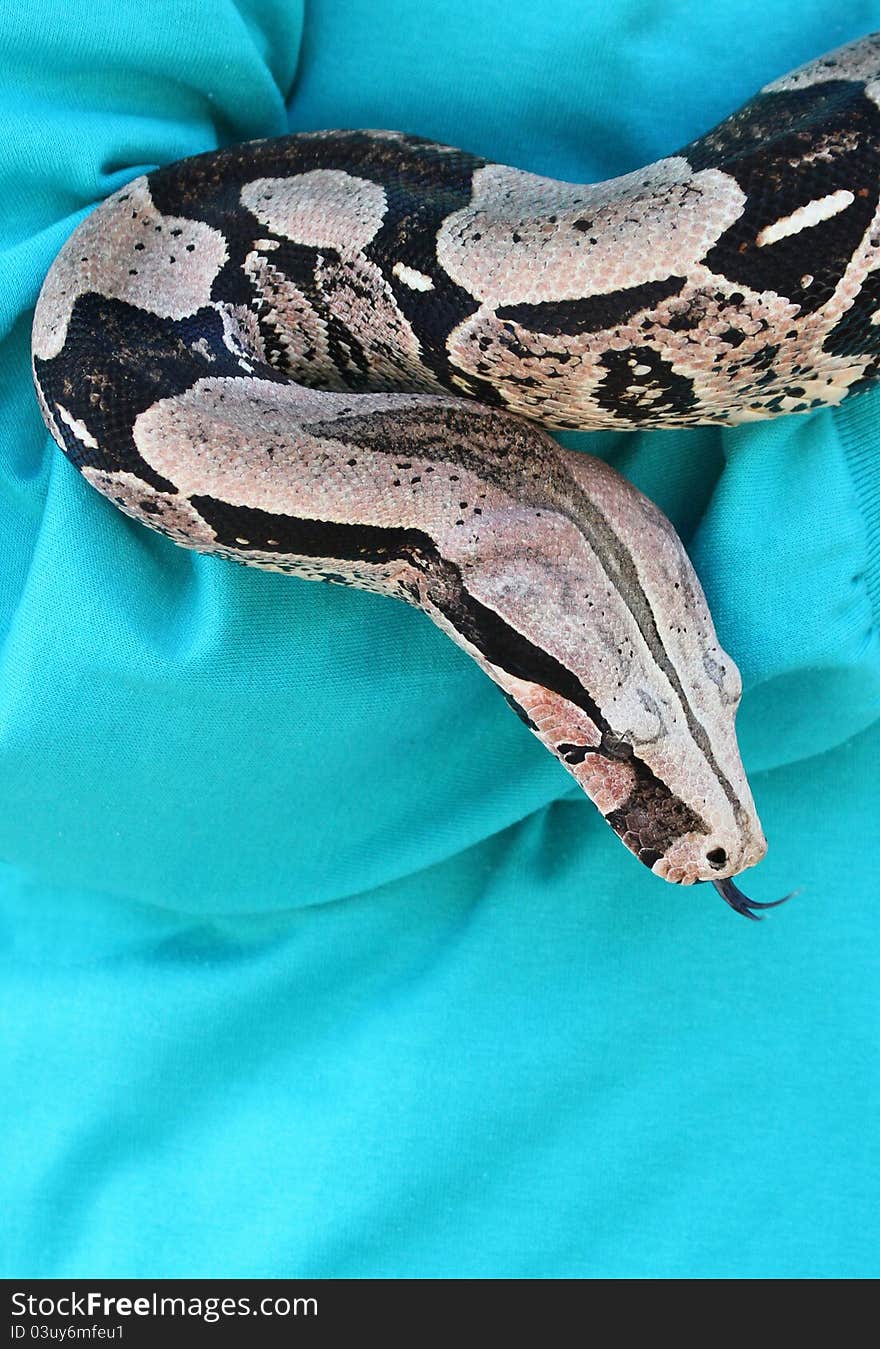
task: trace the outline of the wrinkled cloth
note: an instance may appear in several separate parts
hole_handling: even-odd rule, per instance
[[[745,677],[739,736],[771,851],[742,887],[762,901],[800,886],[801,894],[758,926],[735,917],[708,886],[674,889],[643,869],[470,661],[418,613],[387,600],[192,555],[125,518],[89,488],[53,446],[38,413],[29,371],[29,325],[40,284],[58,248],[88,209],[136,174],[221,143],[320,127],[389,127],[419,133],[531,171],[587,182],[630,171],[689,142],[786,69],[880,26],[880,2],[726,0],[725,4],[497,0],[316,0],[91,0],[86,4],[23,0],[0,15],[0,255],[0,1214],[0,1272],[22,1276],[877,1277],[880,1191],[871,1134],[878,1112],[878,829],[880,529],[876,393],[812,415],[739,428],[572,436],[566,442],[606,456],[664,508],[685,537],[726,646]]]

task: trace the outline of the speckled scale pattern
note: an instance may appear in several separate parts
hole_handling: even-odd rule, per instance
[[[731,878],[760,859],[766,847],[735,742],[740,676],[717,640],[699,583],[671,526],[654,506],[603,463],[562,449],[540,428],[641,428],[739,422],[835,403],[876,376],[880,351],[880,40],[870,36],[776,81],[711,133],[645,169],[596,185],[564,184],[394,131],[306,133],[212,151],[134,180],[95,210],[71,236],[46,279],[34,317],[33,352],[37,396],[51,433],[89,481],[125,511],[185,545],[258,566],[349,584],[416,603],[493,677],[526,724],[575,776],[629,848],[657,874],[678,883]]]

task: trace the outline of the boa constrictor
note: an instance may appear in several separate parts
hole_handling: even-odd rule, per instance
[[[133,180],[92,212],[63,247],[43,286],[33,323],[33,375],[49,431],[87,479],[129,514],[187,546],[263,567],[356,586],[417,604],[491,676],[532,731],[565,764],[627,846],[656,874],[681,885],[710,879],[734,909],[757,916],[732,879],[767,849],[735,741],[734,720],[742,685],[734,661],[720,648],[700,585],[677,536],[661,512],[600,460],[562,448],[540,428],[642,428],[735,423],[832,404],[877,375],[880,349],[880,34],[847,46],[780,79],[704,137],[645,169],[595,186],[557,182],[394,131],[331,131],[257,141],[194,157]]]

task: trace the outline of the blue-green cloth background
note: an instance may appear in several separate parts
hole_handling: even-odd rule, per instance
[[[743,885],[761,900],[800,886],[801,896],[758,926],[733,916],[709,887],[675,890],[640,867],[473,665],[418,613],[373,596],[259,573],[184,552],[113,511],[51,447],[30,388],[28,328],[40,283],[58,247],[85,211],[134,174],[223,142],[321,126],[386,126],[422,133],[531,170],[585,181],[625,172],[679,147],[791,66],[880,25],[880,2],[570,0],[260,0],[24,0],[0,13],[0,706],[0,1271],[13,1276],[185,1276],[866,1277],[878,1275],[878,944],[880,689],[877,395],[817,415],[737,429],[572,438],[610,458],[668,511],[686,538],[725,643],[745,675],[740,738],[771,851]]]

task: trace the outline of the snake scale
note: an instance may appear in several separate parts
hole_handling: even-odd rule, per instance
[[[538,739],[568,768],[628,848],[657,875],[681,885],[709,879],[733,908],[753,918],[757,908],[732,881],[767,850],[734,736],[742,680],[732,659],[720,648],[700,585],[674,529],[657,508],[603,462],[563,448],[541,428],[644,428],[736,423],[833,404],[877,377],[880,352],[880,34],[853,43],[776,81],[712,131],[651,167],[593,186],[558,182],[395,131],[336,131],[288,135],[208,152],[134,179],[86,217],[59,253],[40,293],[33,329],[33,370],[42,413],[54,438],[90,483],[128,513],[186,546],[258,566],[359,587],[414,603],[483,667]]]

